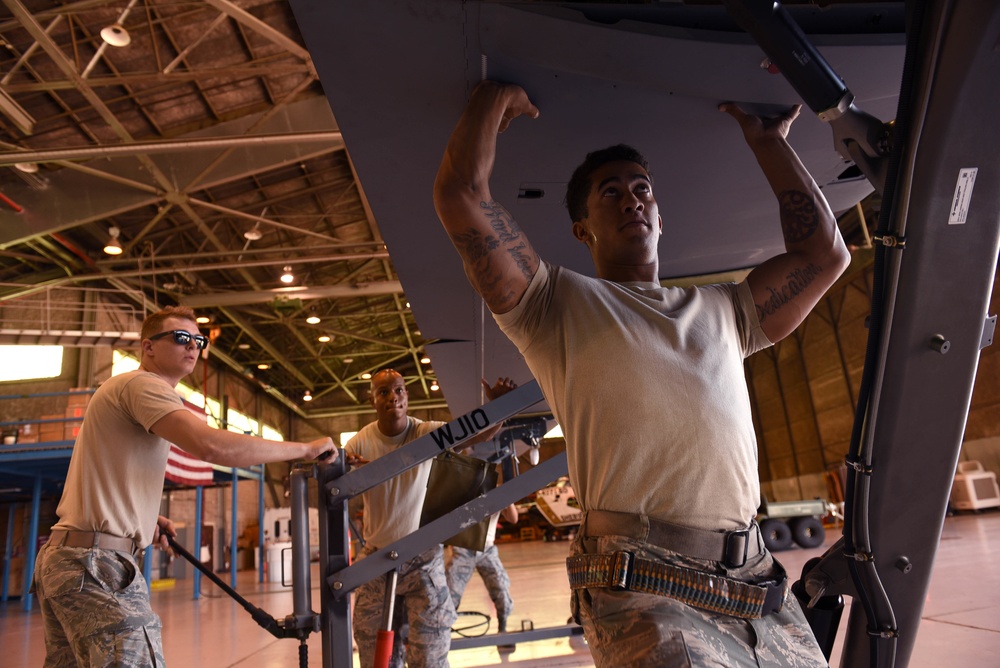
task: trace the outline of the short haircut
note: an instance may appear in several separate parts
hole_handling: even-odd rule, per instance
[[[140,335],[141,340],[145,340],[158,333],[161,329],[166,319],[175,318],[189,320],[196,323],[196,318],[195,313],[192,308],[185,306],[170,306],[148,316],[143,322]]]
[[[371,381],[368,386],[368,394],[373,397],[375,396],[375,379],[384,374],[387,375],[398,376],[403,379],[403,388],[406,389],[406,380],[401,373],[400,373],[394,369],[387,368],[381,369],[372,374]]]
[[[568,184],[565,202],[572,222],[579,222],[588,216],[587,201],[592,185],[591,180],[594,172],[607,163],[624,160],[636,163],[642,167],[652,178],[646,158],[636,149],[626,144],[619,144],[606,148],[588,153],[583,163],[575,169]]]

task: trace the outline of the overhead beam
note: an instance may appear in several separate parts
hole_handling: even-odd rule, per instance
[[[124,73],[104,76],[90,77],[86,80],[94,90],[106,87],[155,86],[171,87],[214,77],[238,80],[257,77],[274,76],[286,76],[296,74],[310,74],[312,70],[304,63],[266,63],[210,68],[202,68],[190,71],[173,71],[169,73],[154,72],[150,73]],[[22,94],[52,92],[66,90],[76,90],[76,83],[67,79],[31,82],[17,82],[4,84],[4,89],[11,94]],[[149,94],[150,90],[144,90],[143,94]]]
[[[85,160],[101,158],[186,152],[194,151],[309,143],[332,143],[337,148],[343,148],[342,134],[338,131],[316,132],[286,133],[244,136],[212,137],[191,139],[142,141],[111,145],[77,147],[0,153],[0,165],[5,166],[21,163],[43,163],[64,160]]]
[[[348,285],[279,288],[266,290],[215,293],[183,296],[180,303],[194,308],[234,306],[270,302],[278,298],[301,299],[339,299],[397,294],[402,294],[403,290],[400,281],[384,281],[376,283],[372,283],[354,286]]]
[[[309,51],[287,36],[243,9],[226,0],[206,0],[206,2],[245,26],[283,48],[289,52],[305,61],[312,63]]]
[[[299,371],[296,366],[263,335],[254,328],[250,322],[232,310],[222,309],[223,314],[240,328],[279,364],[283,366],[287,371],[305,385],[306,389],[313,391],[315,387],[315,383]]]

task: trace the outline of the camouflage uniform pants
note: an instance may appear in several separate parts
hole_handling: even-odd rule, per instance
[[[406,663],[411,668],[448,668],[451,628],[457,617],[447,588],[442,547],[439,545],[402,565],[397,579],[395,615],[392,624],[395,635],[390,668],[402,668],[404,649],[399,632],[404,622],[409,623],[409,634],[405,649]],[[381,628],[385,593],[385,577],[379,577],[355,589],[353,620],[354,634],[361,666],[373,666],[377,632]],[[362,552],[362,559],[378,549],[367,545]]]
[[[573,591],[573,614],[580,621],[597,667],[630,667],[683,668],[692,667],[810,668],[828,665],[795,598],[787,592],[782,610],[757,620],[747,620],[700,610],[663,596],[597,588]],[[582,537],[582,530],[571,547],[571,554],[611,552],[630,549],[637,556],[747,581],[767,579],[774,569],[774,560],[767,550],[740,569],[727,569],[718,562],[688,558],[653,545],[618,536]]]
[[[45,668],[73,666],[90,667],[113,666],[131,667],[164,666],[160,620],[150,607],[148,588],[136,560],[128,553],[96,548],[57,547],[46,544],[39,553],[34,574],[34,584],[42,613],[46,647]]]
[[[506,622],[512,610],[513,603],[509,592],[510,586],[509,577],[499,557],[498,551],[495,545],[490,545],[483,552],[452,546],[452,557],[447,566],[446,574],[448,586],[454,604],[457,609],[473,572],[477,571],[483,579],[495,607],[500,631],[506,631]]]

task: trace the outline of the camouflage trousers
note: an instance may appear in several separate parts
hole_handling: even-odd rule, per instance
[[[483,552],[452,546],[452,556],[447,565],[446,572],[448,586],[455,608],[459,607],[461,599],[474,571],[478,571],[484,582],[495,607],[500,631],[506,631],[506,622],[512,610],[513,604],[509,591],[510,587],[509,577],[499,557],[498,551],[495,545],[490,545]]]
[[[782,610],[754,621],[705,611],[662,596],[601,588],[574,590],[571,603],[574,616],[580,621],[597,667],[631,667],[681,668],[696,667],[811,668],[828,665],[794,596],[787,592]],[[746,581],[761,581],[774,573],[774,558],[765,550],[740,569],[728,569],[718,562],[688,558],[650,544],[618,536],[584,537],[582,530],[572,544],[571,554],[610,552],[629,549],[637,556]]]
[[[406,664],[411,668],[447,668],[450,648],[451,627],[457,618],[447,587],[442,547],[439,545],[402,565],[397,579],[395,612],[391,627],[395,632],[390,668],[403,668],[404,648],[399,632],[404,623],[409,624],[409,633],[405,648]],[[354,636],[357,644],[361,666],[373,666],[377,634],[382,625],[385,590],[385,577],[379,577],[355,589],[353,617]],[[362,559],[378,549],[369,545],[362,550]]]
[[[96,548],[80,548],[46,545],[39,551],[34,574],[34,584],[42,613],[46,647],[45,668],[76,666],[99,667],[106,666],[137,667],[164,666],[160,620],[150,607],[148,588],[136,560],[128,553]]]

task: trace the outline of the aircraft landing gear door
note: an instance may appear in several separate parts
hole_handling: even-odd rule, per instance
[[[806,582],[826,596],[854,596],[842,657],[842,666],[906,667],[912,654],[960,451],[981,349],[991,343],[995,318],[988,313],[1000,249],[1000,155],[993,98],[986,94],[1000,81],[1000,60],[994,51],[1000,31],[1000,2],[979,0],[958,3],[935,0],[907,2],[907,50],[894,134],[890,134],[852,108],[848,91],[829,69],[812,60],[821,57],[776,2],[759,0],[726,0],[727,9],[767,52],[810,107],[832,126],[836,150],[852,158],[883,196],[876,241],[868,347],[848,460],[844,537],[811,570]]]

